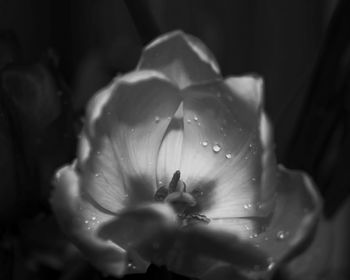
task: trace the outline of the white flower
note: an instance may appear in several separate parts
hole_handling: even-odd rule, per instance
[[[162,36],[146,47],[135,71],[116,78],[109,86],[95,95],[88,106],[86,122],[80,138],[77,162],[57,171],[56,186],[52,199],[52,205],[63,230],[89,259],[104,272],[118,276],[128,273],[144,272],[149,264],[166,265],[171,271],[185,275],[207,279],[230,279],[239,275],[249,277],[258,273],[267,277],[273,268],[290,259],[306,246],[316,224],[320,209],[320,200],[309,178],[303,173],[289,171],[276,164],[271,126],[263,110],[262,79],[252,76],[222,78],[218,65],[210,52],[198,39],[179,31],[175,31]]]

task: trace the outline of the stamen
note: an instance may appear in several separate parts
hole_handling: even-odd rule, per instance
[[[176,190],[177,185],[180,178],[181,173],[180,172],[178,169],[174,174],[169,184],[169,193],[175,192]]]

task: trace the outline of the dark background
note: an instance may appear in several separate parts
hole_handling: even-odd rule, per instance
[[[0,63],[1,77],[0,100],[0,173],[3,178],[0,185],[0,279],[81,279],[98,279],[99,274],[78,257],[70,260],[71,249],[59,232],[50,211],[48,199],[52,187],[51,181],[54,170],[73,159],[75,154],[75,145],[86,103],[90,96],[117,74],[130,71],[135,67],[143,45],[162,33],[176,29],[181,29],[200,38],[213,52],[221,67],[224,76],[257,73],[265,79],[265,107],[275,127],[276,150],[279,161],[288,167],[306,170],[313,176],[325,201],[325,213],[327,217],[333,217],[349,193],[349,128],[350,34],[350,5],[348,0],[251,0],[239,1],[179,0],[175,1],[153,0],[74,0],[0,0]]]

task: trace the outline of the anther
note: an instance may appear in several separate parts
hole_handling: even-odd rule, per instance
[[[174,174],[169,184],[169,193],[175,192],[176,190],[177,185],[180,178],[181,173],[180,172],[178,169]]]

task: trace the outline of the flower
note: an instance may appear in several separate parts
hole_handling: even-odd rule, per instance
[[[64,231],[87,257],[98,267],[106,273],[119,276],[129,273],[144,272],[149,264],[166,265],[169,270],[191,277],[229,279],[250,277],[257,273],[267,278],[276,267],[286,262],[303,250],[312,236],[320,211],[320,199],[309,177],[303,173],[288,170],[276,164],[271,125],[263,110],[262,79],[254,76],[232,77],[223,80],[218,65],[210,51],[197,39],[178,30],[164,35],[154,41],[145,48],[135,71],[118,77],[108,86],[93,97],[87,109],[86,120],[80,139],[77,159],[73,164],[64,167],[57,172],[55,189],[52,198],[52,207]]]

